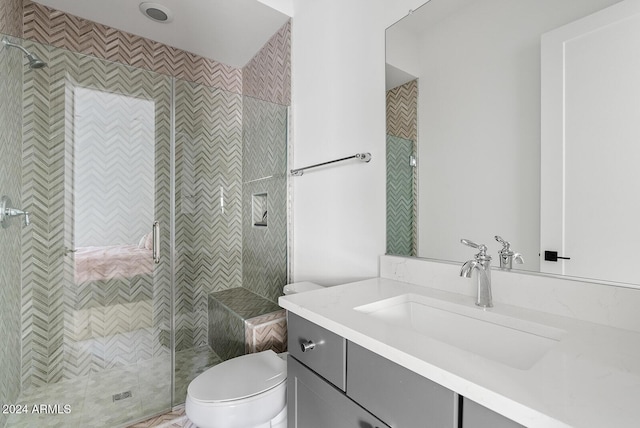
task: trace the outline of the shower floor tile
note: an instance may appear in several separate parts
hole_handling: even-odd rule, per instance
[[[133,421],[144,419],[146,415],[157,415],[171,410],[171,365],[170,354],[165,356],[95,373],[89,376],[60,382],[23,391],[15,404],[26,405],[29,410],[27,414],[13,414],[9,417],[5,428],[42,428],[59,427],[70,428],[101,427],[110,428],[127,426]],[[184,403],[187,387],[191,380],[208,368],[222,361],[208,346],[184,350],[176,353],[175,394],[175,403]],[[34,413],[33,405],[59,405],[45,409],[49,413]],[[113,401],[113,395],[129,391],[132,396],[117,401]],[[183,421],[175,420],[179,427],[194,427],[183,414]],[[64,413],[64,405],[70,405],[70,413]]]
[[[10,415],[7,421],[6,428],[21,428],[40,427],[44,428],[55,427],[80,426],[87,386],[88,378],[78,378],[36,388],[30,388],[24,391],[15,404],[27,407],[27,413]],[[48,407],[44,409],[40,407],[58,405],[57,408]],[[65,405],[69,406],[66,410]]]

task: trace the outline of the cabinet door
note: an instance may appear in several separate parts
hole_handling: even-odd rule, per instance
[[[290,355],[287,364],[288,377],[287,382],[288,428],[389,428],[387,426],[351,400],[339,390],[308,369]]]
[[[381,419],[395,428],[453,428],[458,426],[458,395],[452,391],[352,342],[348,342],[347,373],[347,395]]]
[[[517,423],[466,398],[463,399],[462,421],[463,419],[462,428],[525,428],[524,426]]]

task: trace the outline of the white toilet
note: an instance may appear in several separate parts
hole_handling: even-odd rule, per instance
[[[200,428],[287,428],[286,389],[286,354],[277,354],[269,350],[263,352],[245,355],[228,360],[205,371],[189,384],[185,406],[186,413],[189,419]],[[324,288],[321,286],[307,281],[285,285],[284,294],[290,294]]]

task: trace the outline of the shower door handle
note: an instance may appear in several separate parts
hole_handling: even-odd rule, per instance
[[[153,241],[152,245],[153,249],[152,251],[153,255],[153,259],[156,264],[160,263],[160,226],[158,221],[153,222],[152,237],[152,241]]]

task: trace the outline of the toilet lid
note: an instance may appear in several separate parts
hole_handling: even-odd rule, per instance
[[[286,380],[286,361],[280,358],[275,352],[270,350],[257,353],[249,354],[231,359],[217,365],[207,370],[192,381],[188,387],[188,394],[192,399],[204,402],[219,402],[237,400],[259,394],[273,388]]]

